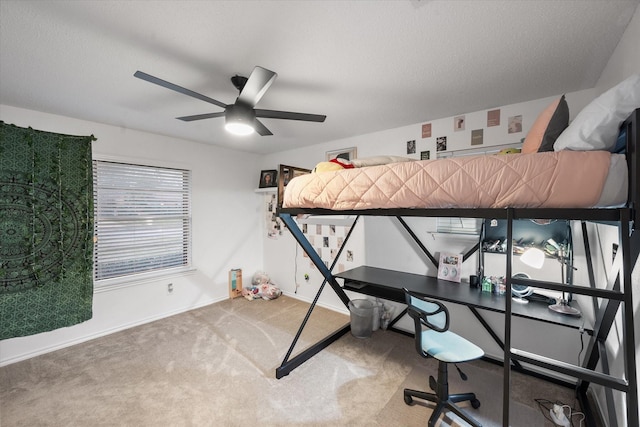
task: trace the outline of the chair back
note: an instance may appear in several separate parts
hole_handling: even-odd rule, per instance
[[[408,314],[413,318],[420,321],[419,322],[423,325],[438,332],[444,332],[449,329],[449,313],[447,307],[439,301],[429,299],[425,297],[415,295],[406,289],[404,289],[406,301],[408,308]]]
[[[437,332],[446,332],[449,328],[449,313],[447,307],[439,301],[416,295],[404,288],[406,303],[408,307],[407,312],[414,320],[416,349],[424,358],[429,356],[424,352],[422,344],[422,331],[423,325]]]

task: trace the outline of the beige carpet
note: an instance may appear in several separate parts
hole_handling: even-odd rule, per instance
[[[282,379],[275,379],[275,373],[308,307],[306,303],[285,296],[273,301],[236,299],[215,304],[58,351],[0,368],[0,426],[398,426],[426,426],[431,409],[426,405],[406,406],[401,393],[405,387],[426,389],[428,375],[436,373],[436,361],[421,359],[415,351],[412,339],[389,331],[376,331],[371,339],[358,339],[348,334]],[[481,361],[462,365],[470,380],[464,383],[453,369],[450,374],[450,392],[475,391],[482,404],[478,410],[467,407],[486,426],[500,426],[502,417],[502,368]],[[511,426],[550,426],[533,399],[541,398],[574,404],[571,390],[514,373],[512,379]],[[348,317],[317,307],[296,351],[348,323]],[[442,419],[438,426],[458,426],[453,415]]]

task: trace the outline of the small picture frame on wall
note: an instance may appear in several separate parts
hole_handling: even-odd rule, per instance
[[[277,186],[277,170],[262,170],[260,176],[259,188],[268,188]]]
[[[326,152],[326,162],[337,158],[347,160],[352,160],[356,158],[357,154],[357,147],[347,148],[343,149],[330,151]]]
[[[508,132],[509,134],[522,132],[522,115],[515,115],[517,116],[512,116],[508,118]]]
[[[415,154],[416,152],[416,144],[415,140],[409,140],[411,141],[407,141],[406,146],[407,144],[407,154]]]
[[[422,124],[422,138],[427,138],[431,137],[432,133],[432,123]]]

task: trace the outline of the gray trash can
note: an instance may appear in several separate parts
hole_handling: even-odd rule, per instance
[[[353,300],[349,302],[350,320],[351,331],[352,335],[358,338],[367,338],[371,337],[373,328],[374,304],[372,301],[364,299],[359,299],[357,300]]]

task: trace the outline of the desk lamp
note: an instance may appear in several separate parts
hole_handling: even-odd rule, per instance
[[[554,304],[549,305],[549,309],[558,313],[580,317],[582,313],[577,309],[573,307],[569,306],[567,299],[566,300],[564,289],[562,293],[562,298]],[[561,265],[561,282],[564,286],[565,282],[565,270],[566,260],[564,254],[564,247],[559,245],[552,239],[548,239],[547,242],[557,250],[558,256],[558,260]]]
[[[545,259],[545,253],[537,248],[533,247],[527,249],[520,258],[522,262],[531,267],[539,269],[543,266]],[[554,304],[548,306],[550,310],[563,314],[581,317],[581,312],[577,309],[569,305],[563,290],[562,294],[562,298]],[[561,264],[561,283],[565,285],[565,270],[566,260],[564,254],[564,248],[556,243],[553,239],[548,239],[547,243],[556,249],[558,255],[554,258]]]

